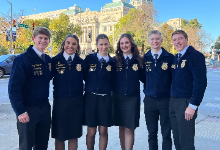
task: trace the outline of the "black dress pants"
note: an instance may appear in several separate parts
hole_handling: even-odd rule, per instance
[[[177,98],[171,97],[170,102],[170,109],[169,109],[171,124],[173,133],[174,143],[176,150],[195,150],[194,142],[195,130],[195,120],[197,117],[197,109],[193,117],[194,118],[189,121],[188,122],[185,118],[185,111],[189,104],[189,100],[191,99],[183,98]]]
[[[162,150],[172,150],[172,149],[171,128],[169,114],[169,102],[170,98],[158,98],[145,96],[144,103],[144,108],[146,123],[148,131],[148,134],[149,150],[158,150],[158,141],[157,137],[158,131],[158,123],[160,117],[160,121],[161,131],[163,139],[162,146]]]
[[[17,125],[19,137],[19,150],[32,150],[33,147],[33,150],[47,150],[48,146],[49,136],[50,131],[51,115],[51,107],[49,103],[44,105],[38,106],[26,106],[26,109],[30,119],[31,120],[27,123],[22,123],[17,120]]]

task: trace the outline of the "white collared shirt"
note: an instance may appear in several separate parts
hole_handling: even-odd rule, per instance
[[[184,55],[189,46],[189,45],[187,46],[180,52],[177,53],[180,54],[178,53],[182,54],[181,57]]]
[[[158,53],[154,53],[151,49],[151,54],[155,60],[155,55],[153,54],[158,54],[157,59],[159,59],[159,58],[162,53],[162,48]]]
[[[107,55],[104,57],[102,57],[98,52],[97,54],[98,60],[102,59],[100,58],[104,58],[104,59],[106,62],[106,64],[109,60],[109,56]]]
[[[32,48],[41,59],[41,55],[44,54],[45,54],[45,52],[43,53],[38,50],[33,46]]]
[[[124,58],[125,60],[128,56],[130,60],[131,60],[133,56],[132,52],[131,54],[127,56],[128,55],[123,54]]]
[[[66,61],[67,59],[68,61],[69,56],[71,56],[72,60],[74,59],[75,55],[75,53],[72,55],[67,54],[64,50],[63,55]]]

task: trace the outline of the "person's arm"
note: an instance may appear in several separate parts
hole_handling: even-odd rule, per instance
[[[195,111],[202,101],[205,91],[207,84],[206,67],[205,63],[205,59],[202,53],[197,53],[197,55],[191,60],[190,65],[193,76],[193,91],[191,99],[190,97],[189,105],[186,110],[185,113],[185,119],[188,120],[192,119],[194,115]]]
[[[22,89],[26,81],[28,74],[28,69],[25,64],[23,58],[19,57],[18,57],[14,60],[10,76],[10,78],[8,87],[9,97],[12,107],[17,115],[20,122],[25,123],[29,121],[29,117],[23,104],[23,102]]]

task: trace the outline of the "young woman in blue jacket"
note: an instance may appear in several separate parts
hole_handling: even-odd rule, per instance
[[[96,131],[98,125],[99,136],[100,134],[99,143],[99,150],[106,150],[108,138],[108,127],[112,126],[112,103],[111,94],[112,80],[114,73],[115,62],[113,58],[108,55],[109,45],[109,40],[107,35],[103,34],[99,34],[96,39],[96,44],[98,52],[93,54],[88,55],[85,59],[86,67],[87,67],[87,71],[85,79],[85,124],[88,126],[86,138],[87,150],[94,150],[95,138]]]
[[[65,141],[68,140],[68,150],[77,150],[78,138],[82,136],[82,129],[84,109],[83,92],[83,71],[85,67],[83,59],[79,58],[80,52],[79,40],[77,36],[73,34],[68,34],[65,38],[61,45],[58,55],[52,58],[52,73],[54,89],[53,93],[54,99],[53,105],[52,120],[52,138],[55,138],[55,150],[65,150]]]
[[[116,56],[115,58],[117,62],[116,68],[116,72],[114,90],[113,96],[114,120],[114,125],[119,126],[119,136],[122,150],[132,150],[134,142],[134,130],[139,126],[140,110],[140,79],[143,83],[145,79],[145,74],[143,68],[143,59],[140,55],[137,45],[130,34],[124,33],[126,34],[122,34],[117,44]]]

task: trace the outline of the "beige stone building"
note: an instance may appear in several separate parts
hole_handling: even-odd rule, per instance
[[[114,27],[115,25],[119,20],[121,18],[125,15],[127,15],[130,9],[138,7],[140,5],[148,3],[153,4],[153,0],[130,0],[130,3],[127,2],[127,0],[112,0],[112,3],[106,3],[103,7],[102,6],[100,11],[92,11],[88,8],[87,7],[85,11],[82,11],[82,8],[76,5],[76,4],[73,6],[66,9],[59,10],[42,13],[39,14],[35,14],[27,16],[23,16],[22,19],[26,20],[27,19],[33,19],[54,18],[58,18],[61,13],[68,15],[71,23],[77,24],[81,25],[83,33],[84,34],[80,37],[80,45],[82,49],[87,49],[86,53],[91,53],[95,48],[95,39],[97,35],[103,33],[109,36],[109,35],[113,35],[114,31]]]
[[[187,21],[187,20],[180,18],[174,18],[169,20],[168,19],[167,24],[174,30],[181,30],[182,28],[182,22],[183,20]]]

